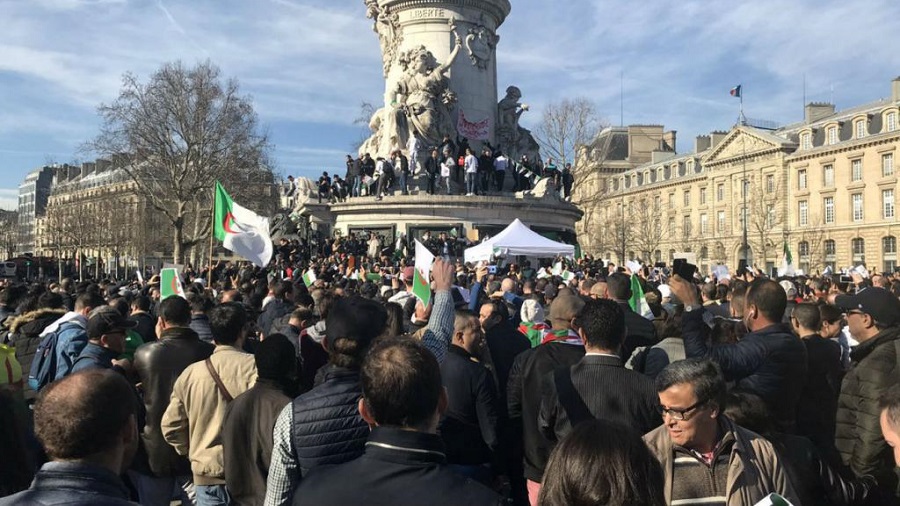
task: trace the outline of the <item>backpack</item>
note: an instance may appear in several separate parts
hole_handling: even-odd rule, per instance
[[[43,337],[35,351],[28,377],[28,386],[38,393],[42,388],[56,380],[57,365],[57,347],[59,335],[63,330],[74,327],[81,327],[77,323],[71,322],[65,322],[58,327],[55,331],[50,333]]]

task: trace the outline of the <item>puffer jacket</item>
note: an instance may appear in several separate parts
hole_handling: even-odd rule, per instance
[[[359,372],[334,366],[326,366],[324,374],[324,381],[310,391],[296,398],[292,403],[293,419],[291,439],[302,475],[312,468],[322,464],[337,464],[349,461],[363,454],[370,429],[358,413],[358,402],[362,395]]]
[[[851,353],[852,366],[843,379],[837,409],[835,443],[844,464],[848,465],[857,476],[873,475],[880,485],[890,490],[896,490],[898,482],[894,469],[893,453],[882,437],[880,426],[880,411],[878,407],[878,399],[884,391],[900,382],[900,328],[887,328],[870,339],[858,345]]]
[[[730,452],[726,486],[726,506],[745,506],[755,504],[774,492],[789,500],[793,504],[801,504],[781,459],[769,441],[758,435],[735,424],[722,415],[719,420],[723,431],[734,438],[734,443]],[[664,492],[667,504],[671,503],[674,469],[674,445],[664,424],[663,425],[643,436],[645,441],[662,466],[665,479]]]
[[[262,312],[259,316],[257,322],[258,329],[262,332],[264,337],[266,337],[271,334],[272,327],[275,322],[284,316],[290,314],[297,306],[289,302],[282,299],[274,299],[266,304]]]
[[[806,381],[808,364],[806,348],[800,338],[794,335],[788,327],[780,323],[746,334],[739,342],[732,344],[708,345],[702,334],[704,308],[682,314],[682,325],[685,354],[687,358],[708,358],[720,365],[726,381],[735,382],[735,387],[759,395],[768,405],[781,432],[793,433],[796,426],[796,408]]]
[[[41,332],[48,326],[66,313],[66,309],[49,309],[43,308],[14,317],[10,322],[10,340],[15,349],[15,355],[21,365],[23,378],[28,377],[36,350],[41,340]],[[24,398],[29,401],[36,398],[37,393],[24,381]]]

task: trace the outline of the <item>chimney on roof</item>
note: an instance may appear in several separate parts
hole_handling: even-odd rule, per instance
[[[805,106],[805,122],[809,124],[826,117],[835,114],[835,108],[834,104],[822,102],[811,102]]]
[[[708,150],[711,146],[711,139],[709,135],[698,135],[695,139],[694,152],[699,153]]]
[[[711,144],[710,147],[715,148],[719,144],[727,137],[728,133],[721,131],[714,131],[710,133]]]
[[[662,151],[667,151],[676,152],[676,130],[671,130],[663,133],[661,147]]]
[[[893,79],[891,84],[892,88],[891,100],[894,103],[900,102],[900,77],[896,77],[898,78]]]

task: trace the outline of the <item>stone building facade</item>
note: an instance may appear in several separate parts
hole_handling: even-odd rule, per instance
[[[772,131],[739,124],[728,131],[697,137],[693,153],[677,155],[660,151],[652,153],[653,159],[624,169],[609,162],[582,148],[579,166],[589,168],[580,195],[575,196],[586,216],[579,225],[579,237],[583,250],[617,262],[633,258],[654,262],[669,262],[678,252],[693,252],[704,269],[721,262],[736,267],[742,252],[745,219],[751,263],[768,271],[780,263],[786,243],[798,267],[809,273],[829,267],[840,268],[863,263],[871,270],[890,271],[897,266],[897,226],[895,205],[898,189],[896,172],[897,148],[900,144],[900,77],[891,83],[891,97],[841,111],[830,104],[808,104],[804,120]]]

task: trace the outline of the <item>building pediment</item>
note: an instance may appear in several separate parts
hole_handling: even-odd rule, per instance
[[[734,129],[705,157],[704,164],[709,165],[740,158],[753,156],[757,154],[796,147],[794,143],[767,132],[750,127],[742,126]]]

